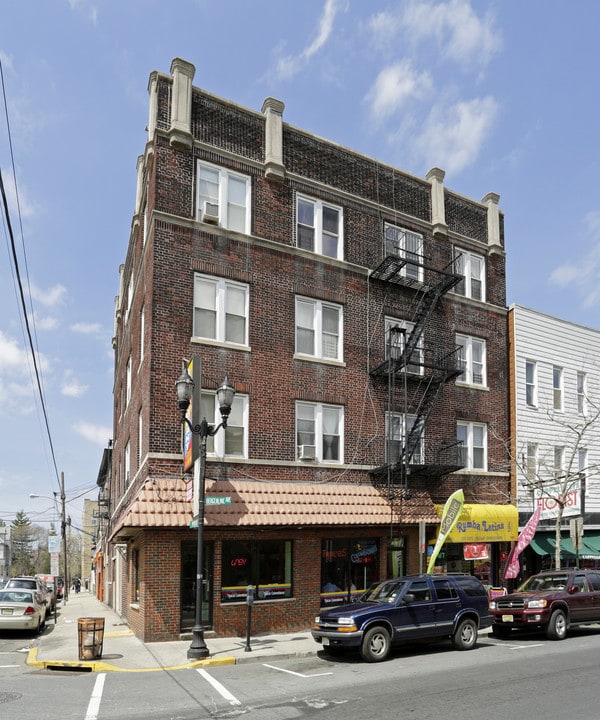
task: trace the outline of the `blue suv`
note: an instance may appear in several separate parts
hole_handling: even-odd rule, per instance
[[[492,620],[488,606],[488,595],[482,583],[475,577],[468,575],[421,575],[412,577],[401,577],[384,581],[370,587],[356,603],[325,610],[316,618],[311,632],[313,637],[329,654],[347,648],[358,648],[363,659],[368,662],[383,661],[388,655],[393,644],[425,639],[451,638],[455,647],[460,650],[468,650],[476,647],[478,630],[491,626]]]

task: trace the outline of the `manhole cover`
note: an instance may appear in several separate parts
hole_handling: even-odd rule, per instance
[[[0,703],[5,703],[17,700],[21,698],[22,696],[20,693],[0,692]]]

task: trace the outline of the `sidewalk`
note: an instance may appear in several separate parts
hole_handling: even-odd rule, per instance
[[[250,638],[250,651],[246,651],[246,638],[213,638],[207,633],[205,640],[210,653],[208,658],[192,662],[186,657],[191,640],[180,640],[168,642],[144,643],[136,637],[122,618],[88,592],[83,591],[78,594],[71,590],[67,603],[58,602],[56,625],[53,616],[48,619],[44,631],[28,654],[27,665],[48,669],[72,668],[87,671],[117,671],[132,672],[165,670],[235,664],[246,662],[269,662],[277,659],[315,655],[320,647],[312,638],[309,630],[288,634],[264,634]],[[78,618],[105,618],[104,640],[101,658],[87,661],[80,661],[78,647]]]

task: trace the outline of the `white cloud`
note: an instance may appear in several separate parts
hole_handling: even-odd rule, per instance
[[[498,107],[494,98],[489,96],[470,100],[462,100],[449,107],[440,107],[434,108],[424,124],[422,132],[413,140],[415,153],[429,166],[439,166],[450,172],[458,173],[475,160],[496,118]]]
[[[591,248],[578,263],[568,262],[558,266],[552,271],[549,277],[550,283],[563,289],[574,287],[581,298],[582,306],[588,309],[600,304],[600,211],[591,211],[584,218],[584,228],[585,234],[592,242]]]
[[[71,331],[82,334],[93,335],[97,335],[102,334],[103,330],[101,323],[83,322],[77,322],[70,326]]]
[[[27,367],[27,355],[23,349],[19,347],[18,343],[13,339],[9,337],[0,330],[0,371],[11,369],[17,369]]]
[[[379,74],[373,86],[365,98],[371,105],[371,112],[376,120],[381,120],[399,111],[403,110],[405,105],[412,99],[422,99],[428,94],[432,86],[432,79],[428,72],[416,72],[409,60],[402,60],[383,69]]]
[[[55,330],[58,326],[58,321],[55,317],[49,316],[45,317],[41,317],[37,316],[35,320],[35,326],[37,330],[46,331]]]
[[[491,59],[503,46],[499,31],[494,25],[494,16],[489,12],[483,16],[478,16],[473,10],[470,0],[451,0],[442,3],[414,0],[403,6],[401,22],[407,35],[414,42],[431,38],[435,39],[442,56],[466,67],[473,66],[482,67],[488,64]]]
[[[61,283],[47,289],[42,289],[31,283],[30,285],[31,295],[33,299],[47,307],[54,307],[62,302],[67,292],[66,288]]]
[[[87,393],[89,386],[79,383],[74,377],[73,372],[69,371],[65,374],[65,377],[61,385],[61,394],[65,396],[75,398],[80,397]]]
[[[72,427],[75,432],[91,442],[101,447],[105,447],[110,439],[112,438],[112,429],[106,426],[96,425],[90,423],[82,422]]]
[[[284,80],[289,79],[299,72],[319,51],[323,49],[332,33],[336,15],[341,10],[342,4],[340,0],[326,0],[322,15],[319,21],[316,38],[302,51],[297,55],[290,55],[282,57],[278,60],[276,67],[275,74],[278,79]]]

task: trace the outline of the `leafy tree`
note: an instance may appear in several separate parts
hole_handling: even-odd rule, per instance
[[[23,510],[20,510],[11,524],[12,558],[11,573],[13,576],[18,575],[32,575],[35,569],[34,560],[34,550],[36,546],[35,532],[30,520]]]

